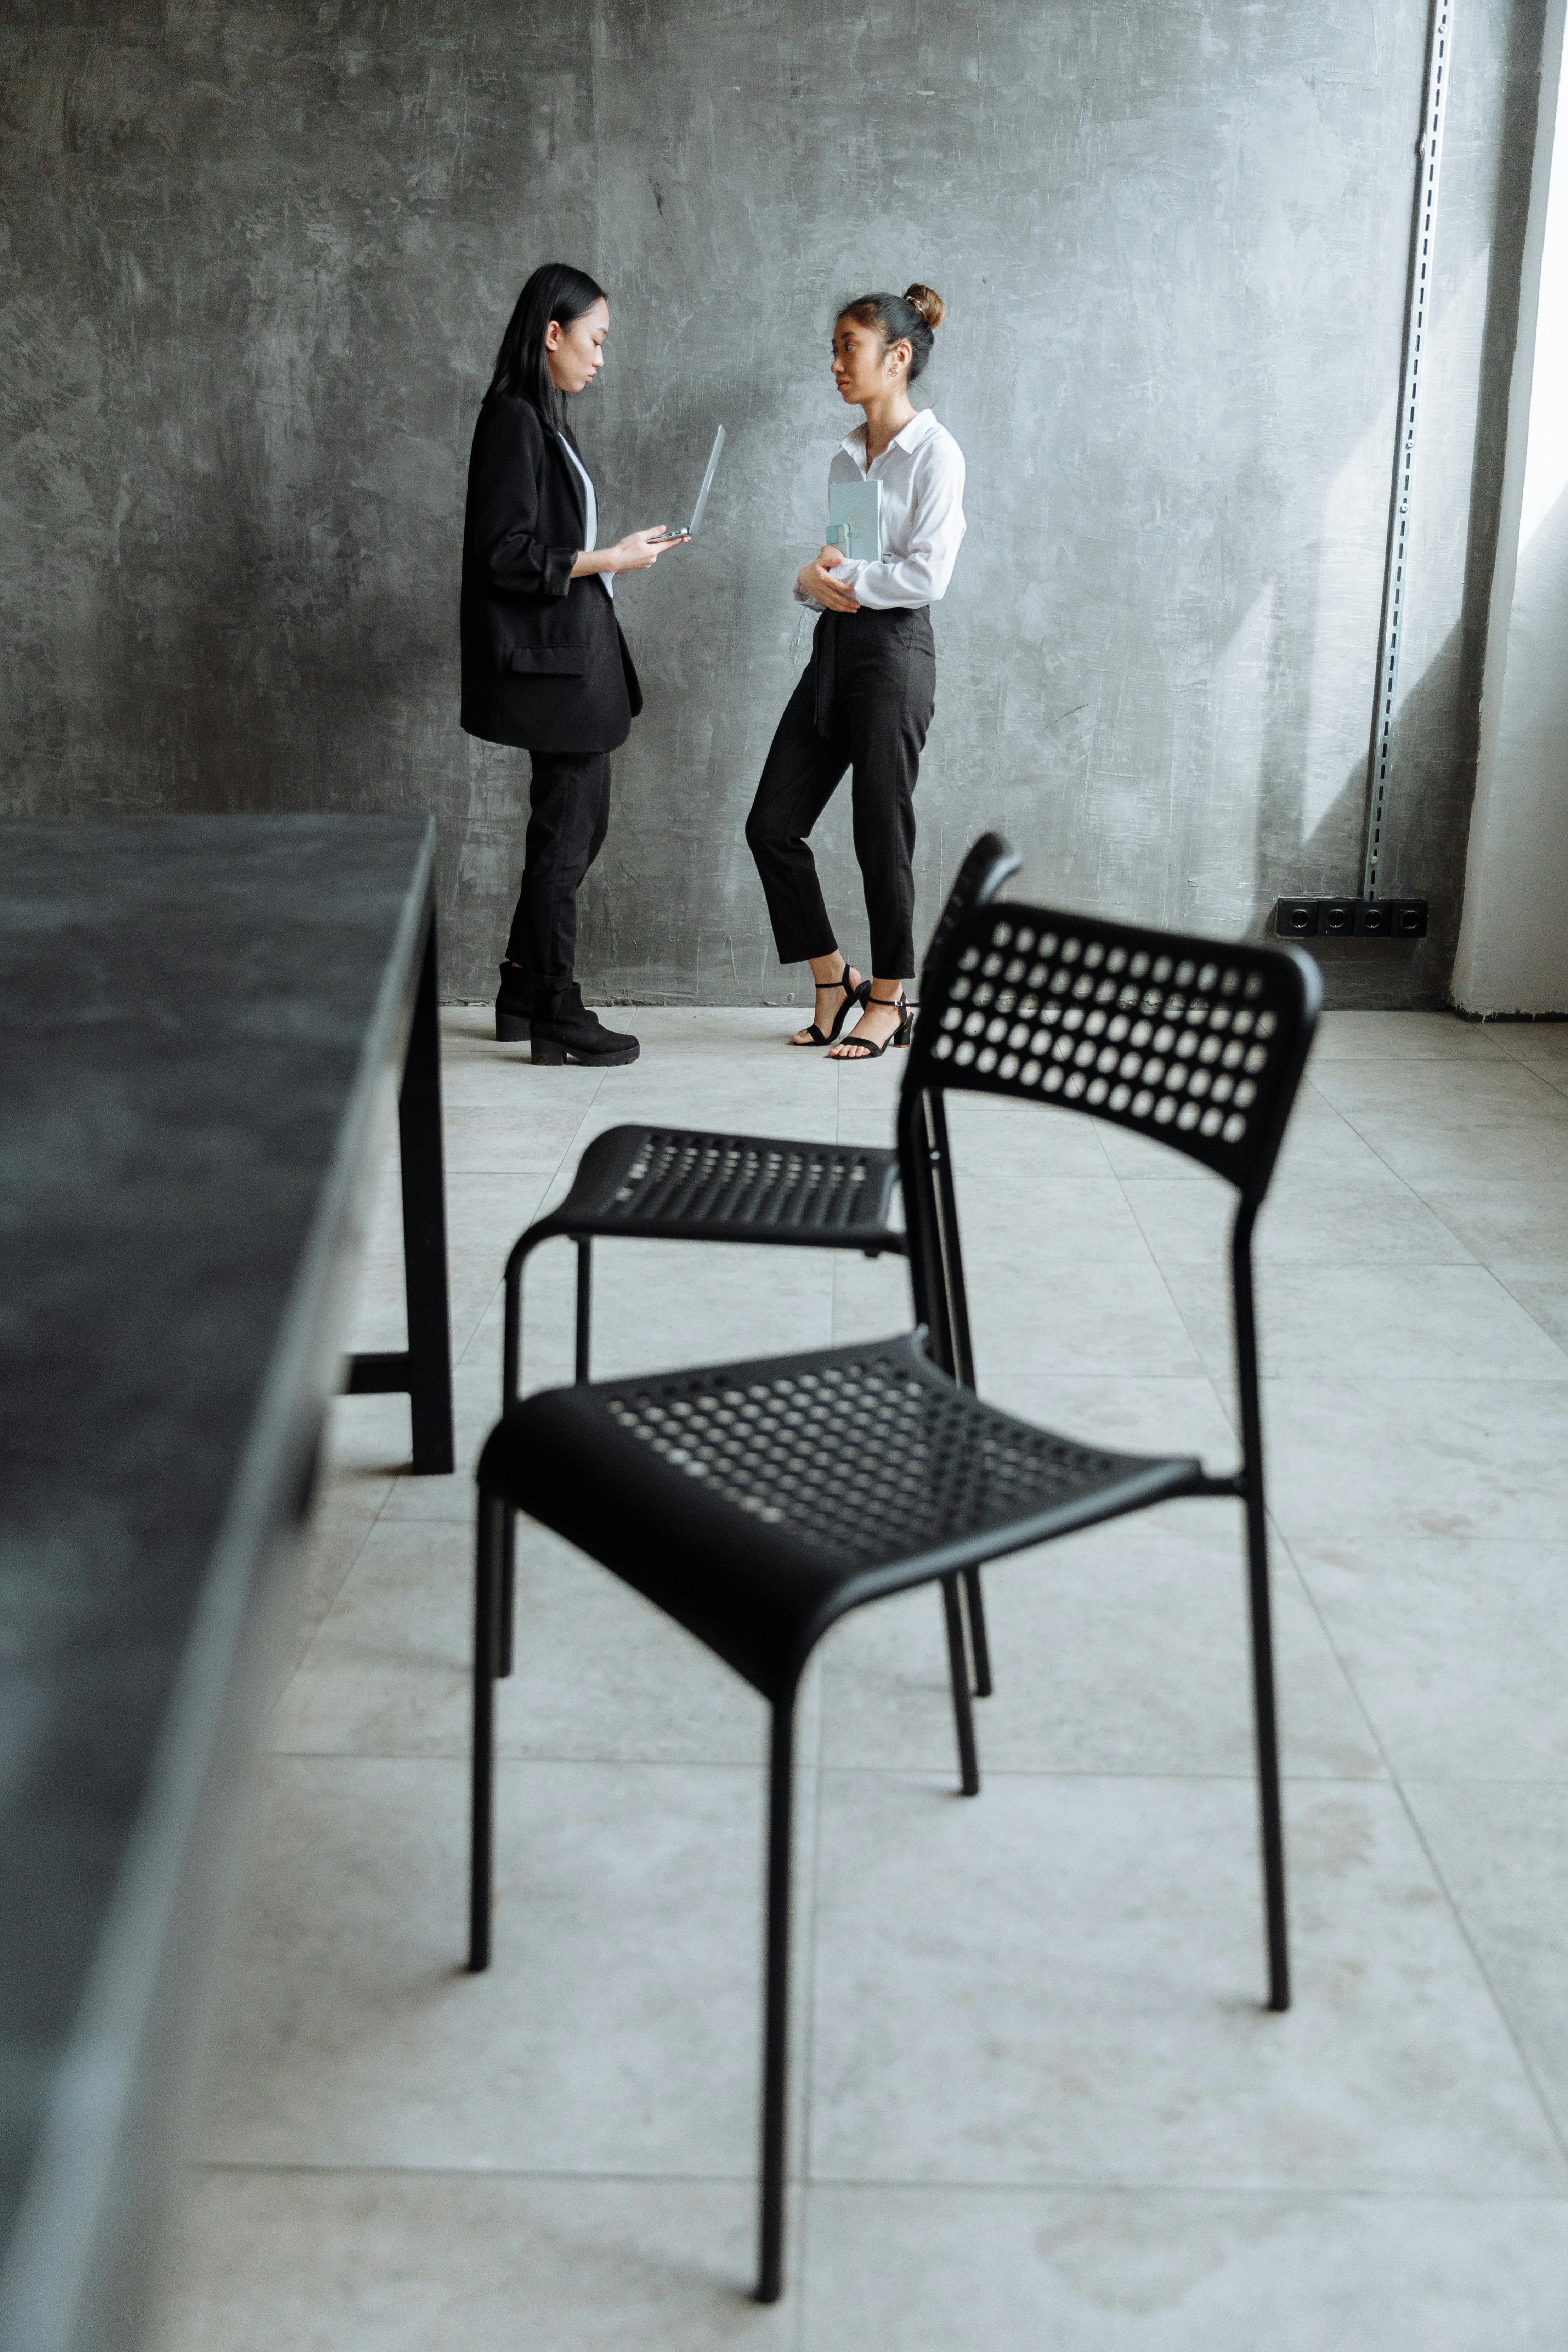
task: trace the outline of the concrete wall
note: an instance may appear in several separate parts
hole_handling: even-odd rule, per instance
[[[518,283],[540,257],[580,259],[612,289],[611,366],[579,411],[609,530],[675,516],[719,417],[732,434],[708,540],[621,592],[649,705],[618,765],[614,829],[585,899],[584,970],[607,993],[737,1001],[783,993],[741,827],[773,726],[807,649],[789,579],[820,533],[826,459],[845,424],[824,364],[836,301],[869,285],[929,279],[951,306],[925,388],[970,457],[970,533],[939,627],[939,706],[919,799],[921,924],[972,834],[993,822],[1015,835],[1041,896],[1227,933],[1256,929],[1277,894],[1357,879],[1425,23],[1415,0],[4,0],[0,584],[4,804],[17,810],[429,806],[441,817],[447,985],[460,994],[490,985],[520,855],[526,759],[468,742],[456,727],[455,604],[463,467],[474,409]],[[1462,14],[1445,174],[1436,324],[1387,887],[1430,892],[1435,932],[1423,950],[1332,942],[1340,1001],[1441,1000],[1458,915],[1528,169],[1542,0]],[[846,946],[865,952],[845,806],[820,835]]]
[[[1456,1003],[1480,1013],[1568,1013],[1568,111],[1560,94],[1564,0],[1552,0],[1545,53],[1546,76],[1538,124],[1535,169],[1481,716],[1480,745],[1464,912],[1453,982]]]

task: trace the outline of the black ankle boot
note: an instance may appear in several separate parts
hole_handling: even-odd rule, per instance
[[[495,1003],[496,1035],[499,1042],[521,1042],[529,1039],[534,987],[531,978],[520,967],[510,962],[504,962],[500,967],[500,985]]]
[[[579,985],[574,982],[559,987],[539,987],[534,995],[531,1012],[531,1059],[535,1064],[558,1065],[568,1062],[599,1066],[616,1066],[633,1063],[640,1054],[639,1041],[632,1034],[616,1033],[605,1027],[593,1012],[584,1006]]]

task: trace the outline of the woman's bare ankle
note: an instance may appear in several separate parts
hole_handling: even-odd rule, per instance
[[[841,952],[836,950],[832,955],[808,960],[816,991],[813,1021],[795,1033],[795,1043],[804,1044],[816,1042],[810,1034],[816,1029],[819,1038],[829,1034],[849,1008],[845,998],[853,996],[861,984],[861,979]]]

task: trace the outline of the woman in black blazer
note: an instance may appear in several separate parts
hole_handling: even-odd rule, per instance
[[[609,312],[603,290],[583,272],[554,263],[533,272],[518,299],[475,430],[468,484],[461,593],[462,727],[474,736],[531,751],[532,770],[523,874],[496,1004],[498,1039],[531,1038],[534,1063],[627,1064],[638,1056],[638,1040],[607,1030],[584,1004],[574,975],[576,891],[605,839],[609,807],[610,752],[624,742],[643,703],[635,668],[613,607],[615,573],[651,567],[665,549],[681,542],[655,527],[597,549],[596,496],[565,416],[565,396],[586,389],[601,368]]]

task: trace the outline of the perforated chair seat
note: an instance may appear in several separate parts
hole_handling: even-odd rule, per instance
[[[1193,1489],[1203,1475],[1197,1460],[1116,1454],[1026,1423],[989,1406],[932,1365],[915,1334],[883,1342],[540,1391],[505,1415],[484,1449],[479,1481],[601,1560],[687,1627],[771,1699],[792,1687],[814,1643],[838,1614],[881,1596]]]
[[[530,1232],[536,1240],[550,1232],[649,1238],[726,1240],[903,1252],[905,1237],[888,1222],[900,1168],[896,1150],[801,1141],[662,1127],[626,1125],[609,1129],[591,1142],[582,1156],[570,1193]]]

